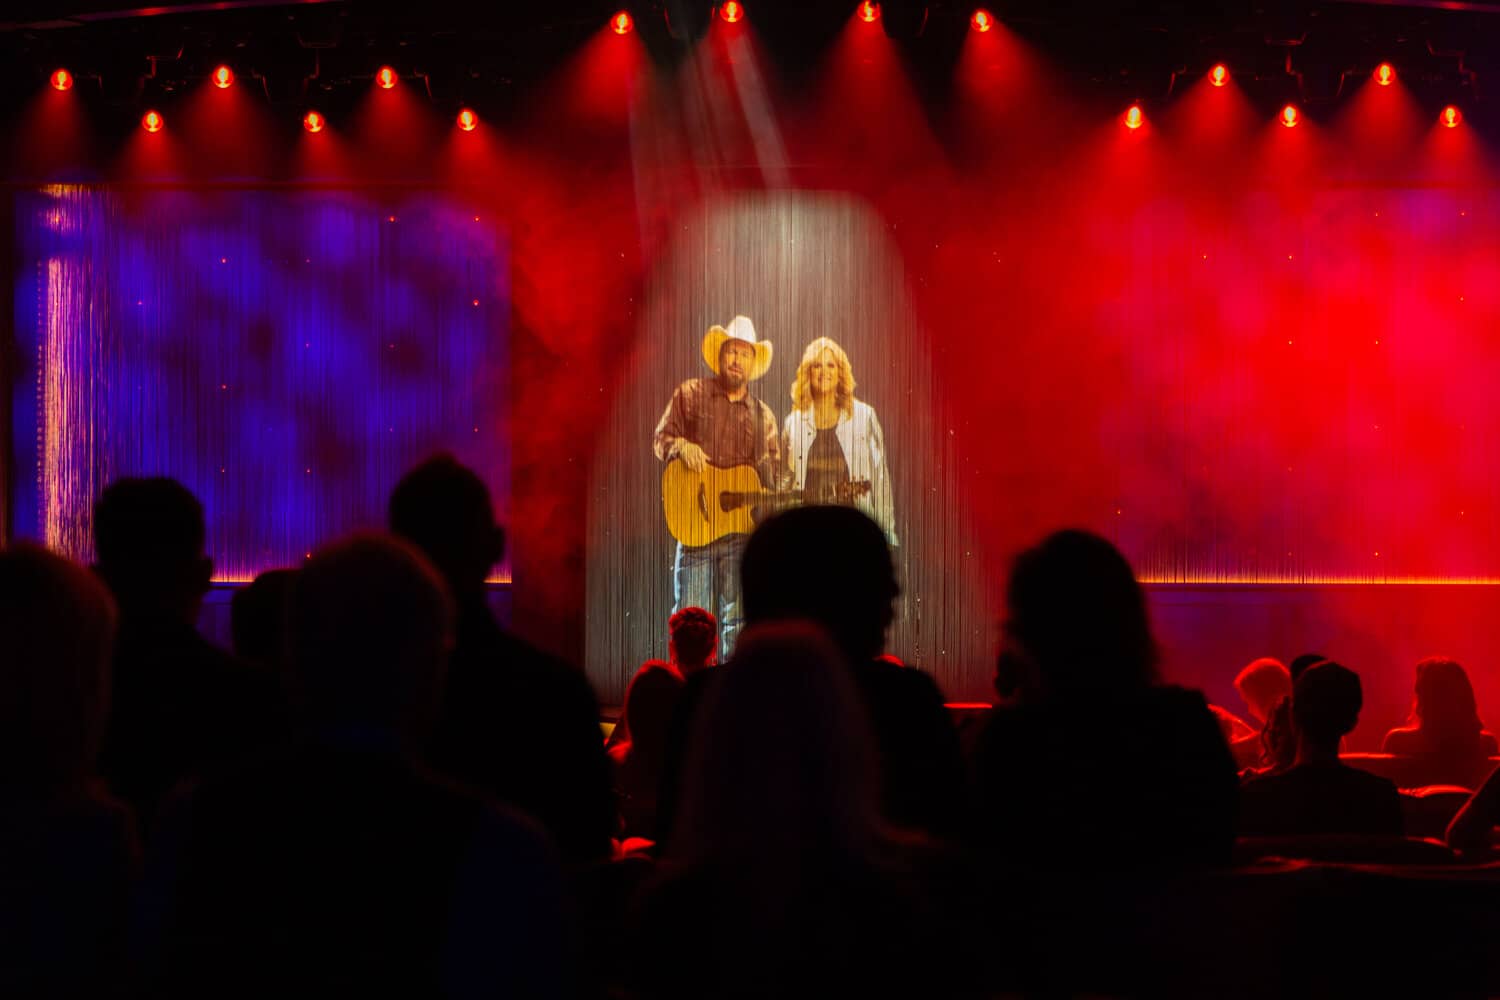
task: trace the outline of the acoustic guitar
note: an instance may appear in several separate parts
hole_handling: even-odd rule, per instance
[[[666,463],[662,479],[663,508],[669,532],[682,545],[690,547],[703,546],[728,535],[751,532],[755,526],[752,508],[766,506],[777,508],[810,502],[828,502],[847,503],[870,492],[870,482],[866,480],[838,484],[834,497],[813,496],[804,490],[769,491],[764,489],[754,466],[742,465],[725,468],[707,464],[701,472],[692,472],[680,458]]]

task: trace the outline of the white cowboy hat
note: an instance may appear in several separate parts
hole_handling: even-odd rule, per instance
[[[746,377],[746,381],[753,381],[763,376],[770,367],[772,356],[772,344],[768,341],[756,341],[752,321],[747,317],[741,315],[733,318],[727,326],[712,325],[705,335],[702,344],[703,357],[708,366],[715,374],[719,374],[719,361],[721,349],[726,342],[732,340],[741,341],[753,347],[755,358]]]

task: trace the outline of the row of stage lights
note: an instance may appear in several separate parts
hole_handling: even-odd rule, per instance
[[[1146,121],[1145,112],[1139,104],[1132,104],[1123,115],[1123,124],[1127,129],[1136,130],[1142,127]],[[1462,111],[1455,105],[1444,106],[1439,115],[1439,123],[1446,128],[1455,128],[1463,122]],[[1296,105],[1289,103],[1282,108],[1278,116],[1278,121],[1283,127],[1294,128],[1299,125],[1302,116]],[[1371,75],[1378,86],[1390,86],[1396,81],[1396,71],[1390,63],[1381,63]],[[1213,66],[1208,75],[1209,82],[1215,87],[1222,87],[1228,84],[1230,77],[1228,67],[1221,63]]]
[[[234,71],[227,65],[219,65],[209,77],[218,89],[227,89],[235,83]],[[321,133],[327,125],[327,117],[315,110],[310,110],[303,116],[303,128],[310,133]],[[142,116],[141,125],[149,133],[161,132],[165,126],[165,118],[158,111],[151,109]],[[472,109],[464,108],[457,113],[456,122],[459,129],[466,132],[473,132],[479,124],[479,117]],[[376,84],[383,89],[393,89],[399,81],[398,73],[390,66],[383,66],[376,72]],[[66,91],[72,88],[74,81],[73,75],[66,69],[59,68],[50,77],[51,86],[58,91]]]
[[[717,7],[718,15],[727,23],[738,23],[745,18],[745,6],[735,0],[727,0]],[[980,7],[970,17],[970,29],[981,33],[988,32],[996,23],[994,15]],[[1123,123],[1127,129],[1138,130],[1146,123],[1146,115],[1140,104],[1133,104],[1124,112]],[[881,18],[881,5],[873,0],[863,0],[856,9],[857,16],[866,23],[874,23]],[[616,34],[625,35],[633,30],[634,22],[630,14],[623,10],[610,17],[609,25]],[[1294,128],[1301,122],[1301,113],[1295,104],[1287,104],[1279,111],[1278,120],[1283,127]],[[1373,79],[1379,86],[1389,86],[1395,82],[1397,72],[1390,63],[1381,63],[1373,72]],[[376,73],[376,84],[383,89],[393,89],[399,81],[398,73],[391,66],[382,66]],[[326,126],[326,117],[315,109],[304,114],[303,128],[310,133],[320,133]],[[469,108],[462,108],[456,116],[456,125],[465,132],[474,131],[480,122],[477,114]],[[1439,123],[1448,128],[1457,127],[1464,119],[1459,107],[1449,104],[1439,114]],[[234,72],[228,65],[221,65],[210,75],[215,87],[226,89],[234,83]],[[149,133],[161,132],[165,124],[163,116],[155,110],[148,110],[142,118],[142,127]],[[58,69],[51,75],[51,86],[60,91],[70,90],[74,79],[67,69]],[[1214,66],[1208,74],[1210,83],[1216,87],[1224,87],[1230,80],[1229,68],[1221,63]]]

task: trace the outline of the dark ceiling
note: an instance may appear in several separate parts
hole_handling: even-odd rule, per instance
[[[692,0],[642,2],[554,0],[481,4],[448,0],[339,0],[133,3],[116,0],[17,1],[6,4],[0,27],[0,79],[13,106],[42,85],[53,68],[66,65],[97,101],[129,107],[201,83],[219,62],[228,61],[275,105],[337,101],[339,93],[364,87],[379,64],[420,79],[439,105],[467,101],[503,111],[524,101],[527,89],[591,37],[622,6],[634,12],[641,37],[659,64],[681,57],[688,44],[668,31],[667,5],[676,28],[708,17],[709,4]],[[1177,80],[1204,72],[1217,59],[1230,63],[1240,84],[1275,101],[1291,95],[1313,104],[1336,100],[1350,82],[1384,59],[1396,64],[1407,86],[1433,91],[1436,99],[1475,102],[1500,92],[1500,3],[1422,3],[1156,0],[1136,3],[1105,3],[1082,0],[997,0],[987,5],[1003,22],[1088,86],[1151,100],[1168,97]],[[747,0],[748,17],[783,78],[795,85],[850,17],[854,0]],[[886,23],[904,36],[925,20],[920,36],[900,39],[915,78],[940,91],[963,38],[973,3],[885,0]]]

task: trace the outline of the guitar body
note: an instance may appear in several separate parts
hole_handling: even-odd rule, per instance
[[[738,501],[733,495],[742,494],[758,495],[763,488],[755,468],[747,464],[728,468],[706,465],[702,472],[694,473],[678,458],[666,463],[662,480],[662,493],[664,512],[669,532],[683,546],[700,547],[731,534],[750,533],[755,527],[750,504]]]

